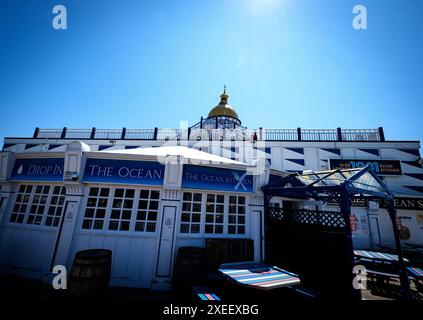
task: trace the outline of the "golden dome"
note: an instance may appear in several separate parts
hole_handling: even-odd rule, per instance
[[[237,119],[238,119],[238,116],[236,112],[232,106],[227,103],[229,97],[226,92],[226,86],[225,84],[223,93],[220,97],[221,99],[220,103],[211,110],[208,115],[208,118],[221,116],[230,117]]]

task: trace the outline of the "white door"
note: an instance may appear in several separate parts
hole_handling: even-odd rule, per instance
[[[160,241],[159,248],[159,253],[157,265],[157,271],[156,273],[157,277],[170,277],[171,273],[171,268],[173,256],[173,248],[175,225],[176,207],[172,206],[164,206],[163,211],[163,217],[162,221]]]

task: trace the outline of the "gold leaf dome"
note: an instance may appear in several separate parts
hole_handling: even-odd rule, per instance
[[[222,95],[220,95],[221,100],[220,103],[211,110],[208,115],[208,118],[214,117],[218,117],[222,116],[227,117],[231,117],[237,119],[239,119],[237,114],[233,107],[232,106],[228,104],[228,99],[229,97],[226,92],[226,84],[224,87],[224,91]]]

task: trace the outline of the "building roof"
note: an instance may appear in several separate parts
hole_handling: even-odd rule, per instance
[[[171,156],[180,156],[186,159],[193,160],[192,162],[199,161],[203,164],[207,163],[212,164],[229,164],[245,166],[249,166],[248,164],[215,155],[194,149],[183,146],[168,146],[164,147],[147,147],[141,148],[112,150],[108,150],[100,151],[105,153],[120,154],[137,155],[162,157]]]

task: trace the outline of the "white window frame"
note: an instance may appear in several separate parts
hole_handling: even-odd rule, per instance
[[[128,185],[108,184],[106,185],[94,184],[87,185],[83,207],[81,211],[81,217],[79,221],[77,232],[80,233],[96,233],[121,236],[138,236],[147,237],[152,236],[156,237],[159,231],[162,217],[162,208],[161,199],[162,193],[161,188],[153,186],[142,185]],[[110,220],[116,220],[111,218],[111,214],[113,209],[113,204],[114,194],[116,189],[135,189],[135,194],[133,200],[133,205],[131,209],[131,217],[128,231],[124,230],[109,230],[109,226]],[[105,210],[105,216],[102,229],[87,229],[83,228],[83,225],[88,202],[89,194],[91,188],[109,188],[109,193],[107,203]],[[149,195],[153,191],[158,191],[159,193],[157,215],[155,230],[154,232],[142,231],[135,231],[135,226],[139,203],[141,190],[149,190]]]
[[[63,218],[64,214],[66,198],[66,186],[62,185],[53,185],[52,188],[50,196],[48,200],[48,204],[44,220],[43,226],[55,228],[60,226],[61,220]],[[53,197],[57,197],[59,202],[56,204],[51,204]],[[49,209],[51,208],[54,207],[54,213],[53,215],[49,215]],[[47,219],[51,217],[52,219],[52,223],[51,225],[47,225]],[[59,188],[59,192],[58,194],[54,194],[54,189],[58,187]],[[54,222],[57,218],[59,219],[57,224],[55,227]],[[57,212],[60,207],[61,212],[60,215],[57,215]],[[63,198],[63,202],[64,203],[60,204],[60,199]],[[64,193],[60,192],[64,189]]]
[[[207,235],[223,235],[227,234],[227,215],[225,215],[225,209],[228,209],[228,196],[225,196],[225,194],[210,192],[210,191],[205,193],[204,208],[204,234]],[[216,209],[217,205],[223,205],[223,212],[221,213],[223,216],[223,222],[221,223],[216,223],[216,217],[221,214],[219,213],[218,213]],[[214,196],[214,200],[211,204],[215,207],[214,208],[213,212],[207,212],[207,205],[208,203],[207,199],[208,195],[210,195]],[[213,232],[210,233],[206,232],[206,226],[209,225],[213,226]],[[213,223],[207,222],[207,215],[209,215],[213,216]],[[215,231],[217,226],[222,226],[222,232],[220,233],[216,233]],[[217,198],[220,196],[223,196],[223,202],[217,202]]]
[[[106,225],[108,225],[107,216],[107,208],[110,208],[110,197],[113,190],[108,186],[89,186],[86,191],[86,198],[84,202],[84,206],[82,212],[82,217],[80,225],[80,229],[88,231],[100,231],[104,230]],[[97,211],[100,210],[105,210],[104,215],[102,227],[101,229],[94,228],[95,220],[102,220],[101,219],[96,219]],[[105,207],[99,207],[98,202],[100,198],[103,199],[107,199],[107,203]],[[96,201],[95,206],[88,206],[88,202],[90,197],[95,197]],[[99,188],[98,194],[94,196],[90,196],[90,192],[92,188]],[[92,224],[90,228],[85,228],[83,227],[85,220],[91,220]],[[86,217],[87,208],[94,210],[93,217]],[[108,193],[107,198],[105,196],[101,196],[101,189],[109,189]]]
[[[181,213],[180,222],[178,226],[178,231],[179,233],[187,235],[192,234],[200,234],[202,233],[203,223],[202,223],[204,218],[202,212],[203,212],[204,204],[204,194],[201,192],[194,192],[182,191]],[[191,207],[192,208],[188,211],[183,210],[184,202],[188,202],[184,200],[184,194],[187,193],[191,194],[191,199],[189,203]],[[182,216],[184,212],[188,213],[190,217],[190,221],[189,222],[185,221],[182,221]],[[192,219],[192,215],[194,214],[199,214],[200,216],[200,221],[198,222],[193,222]],[[195,202],[195,204],[199,203],[200,205],[200,212],[193,211],[193,205]],[[182,224],[187,225],[188,225],[189,229],[189,232],[181,232],[181,230]],[[192,226],[194,225],[199,225],[199,231],[197,232],[191,232]],[[201,201],[196,201],[194,202],[194,194],[200,194],[201,196]]]
[[[59,227],[64,214],[64,207],[66,199],[66,188],[65,190],[64,199],[62,208],[62,212],[57,226],[51,225],[50,226],[45,224],[48,214],[48,209],[51,204],[51,199],[53,195],[53,191],[55,187],[63,187],[65,188],[64,184],[57,183],[39,182],[31,182],[23,182],[16,184],[16,190],[11,206],[9,210],[9,214],[7,219],[7,223],[14,227],[44,229],[53,230]],[[49,186],[50,188],[47,194],[47,198],[44,210],[43,211],[40,223],[41,224],[27,223],[29,215],[34,215],[30,213],[30,209],[33,204],[33,200],[35,195],[35,191],[38,186]],[[14,213],[14,207],[16,203],[17,198],[20,193],[19,191],[22,185],[28,186],[32,186],[31,192],[29,194],[29,200],[24,214],[20,213],[18,214],[23,215],[23,219],[22,223],[14,222],[11,221],[11,218]],[[53,206],[57,208],[57,204]],[[61,194],[58,195],[61,196]]]
[[[181,189],[182,193],[181,199],[181,203],[177,221],[177,226],[176,233],[178,238],[238,238],[242,239],[250,237],[250,223],[249,219],[250,215],[250,207],[249,202],[251,194],[241,193],[234,192],[230,193],[221,192],[213,190],[194,189],[190,189]],[[202,193],[202,205],[200,223],[200,233],[184,233],[180,232],[180,228],[182,215],[183,192],[198,193]],[[207,194],[222,195],[224,196],[224,216],[223,233],[216,234],[214,233],[205,233],[205,227]],[[245,197],[245,234],[228,234],[228,223],[229,217],[228,213],[229,209],[229,196],[232,195],[241,196]]]
[[[247,200],[245,196],[239,195],[231,194],[229,195],[228,196],[228,222],[227,227],[228,235],[232,235],[239,234],[243,235],[246,234],[247,210]],[[235,213],[229,213],[229,206],[233,205],[236,206],[235,207],[236,211]],[[229,218],[230,216],[234,216],[236,221],[235,223],[231,223],[229,222]],[[236,201],[236,203],[231,205],[230,201],[230,197],[235,197]],[[235,227],[235,233],[230,233],[229,231],[229,227],[231,226]],[[238,227],[240,227],[243,226],[244,228],[244,233],[238,233]],[[238,220],[240,216],[244,216],[244,223],[239,223]],[[244,204],[239,204],[238,202],[240,197],[244,197]],[[239,207],[244,207],[244,214],[240,214],[239,211]]]
[[[132,230],[136,233],[153,234],[157,233],[159,227],[158,224],[160,216],[160,200],[161,193],[160,189],[144,188],[139,188],[135,195],[137,199],[136,201],[137,207],[135,211],[135,215],[133,221],[134,224]],[[139,211],[146,211],[146,219],[138,220],[137,217]],[[147,200],[147,209],[142,209],[138,206],[141,200]],[[145,190],[149,192],[149,198],[141,198],[141,190]],[[157,209],[149,209],[151,201],[157,201],[158,203]],[[150,222],[154,221],[155,225],[155,231],[147,231]],[[144,223],[144,227],[142,231],[135,230],[137,223]],[[156,191],[160,194],[158,198],[152,199],[151,196],[152,191]],[[154,212],[156,212],[156,220],[150,220],[148,219],[149,215]]]

